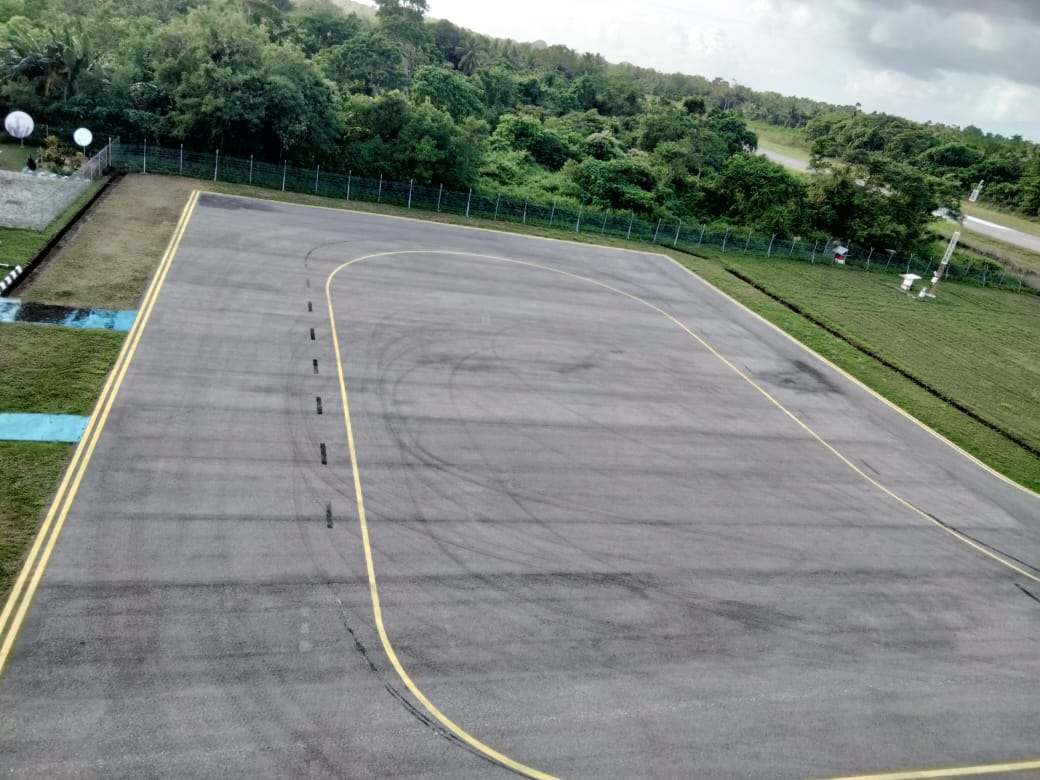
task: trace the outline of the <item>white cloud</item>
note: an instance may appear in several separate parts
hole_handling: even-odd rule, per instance
[[[844,105],[862,102],[865,108],[961,126],[973,124],[991,132],[1019,133],[1040,142],[1040,0],[725,0],[644,0],[638,4],[603,0],[569,0],[565,4],[543,0],[527,0],[516,10],[504,11],[502,5],[474,0],[430,0],[430,14],[492,36],[563,44],[579,51],[596,51],[610,61],[737,81],[751,88],[801,96]]]

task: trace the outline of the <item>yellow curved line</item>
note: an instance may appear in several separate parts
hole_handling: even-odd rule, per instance
[[[326,280],[326,293],[334,351],[342,400],[346,431],[360,526],[375,624],[384,651],[398,676],[409,691],[435,719],[466,744],[481,754],[523,775],[540,780],[557,780],[553,776],[513,760],[474,737],[440,711],[422,692],[407,673],[400,661],[385,629],[380,602],[369,536],[347,394],[332,302],[331,283],[339,271],[359,261],[375,257],[409,253],[405,252],[385,252],[360,257],[339,266],[332,271]]]
[[[4,668],[79,488],[80,484],[136,349],[198,200],[199,190],[191,193],[172,236],[143,299],[142,306],[114,366],[107,379],[86,428],[52,502],[0,616],[0,675]]]
[[[402,682],[433,717],[465,743],[482,754],[520,773],[533,778],[553,778],[548,775],[511,759],[475,738],[451,720],[430,702],[410,677],[399,660],[386,631],[383,620],[369,537],[343,367],[334,314],[331,287],[333,280],[340,271],[359,262],[376,258],[415,254],[431,254],[478,258],[519,265],[555,273],[591,284],[620,295],[645,306],[667,318],[757,391],[811,437],[863,479],[889,497],[953,537],[1000,564],[1033,581],[1040,583],[1040,578],[987,549],[959,532],[939,522],[868,475],[824,439],[745,373],[677,318],[660,307],[644,299],[606,283],[570,272],[533,262],[477,253],[445,250],[401,250],[375,253],[355,258],[336,267],[327,278],[325,288],[346,429],[347,438],[375,623],[384,651]]]
[[[1040,760],[996,764],[971,766],[924,770],[919,770],[863,775],[833,777],[826,780],[928,780],[940,778],[952,778],[974,776],[999,773],[1019,773],[1040,769]]]

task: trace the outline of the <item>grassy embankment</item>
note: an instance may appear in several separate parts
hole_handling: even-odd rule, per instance
[[[1001,429],[1034,449],[1040,448],[1040,357],[1032,347],[1040,340],[1040,296],[1022,295],[947,282],[935,301],[919,301],[898,292],[896,274],[870,273],[823,263],[814,265],[734,251],[706,250],[695,256],[661,247],[680,262],[998,470],[1025,485],[1040,491],[1040,458],[995,429]],[[343,207],[342,201],[237,186],[153,176],[127,178],[25,295],[46,302],[114,308],[134,307],[165,245],[192,186],[309,205]],[[100,343],[86,343],[60,329],[35,328],[32,337],[0,325],[0,354],[10,354],[4,380],[18,391],[32,411],[84,411],[100,391],[106,365],[111,366],[122,337],[104,333]],[[21,475],[0,488],[0,590],[5,590],[68,456],[67,445],[2,444],[0,458],[3,473]],[[615,238],[499,223],[494,226],[523,233],[646,249]],[[351,208],[488,227],[488,222],[351,201]],[[60,373],[41,365],[29,368],[15,354],[51,352],[50,364],[78,368]],[[967,415],[920,385],[926,384],[975,415]],[[811,320],[764,293],[763,289],[805,312]],[[105,263],[106,279],[99,279],[95,262]],[[78,373],[74,394],[66,377]],[[758,288],[736,277],[733,270],[754,281]],[[15,395],[4,387],[0,396]]]
[[[17,291],[20,298],[62,305],[120,309],[135,308],[154,265],[161,256],[191,186],[186,182],[151,181],[139,176],[141,186],[118,187],[98,209],[75,230],[75,235],[27,289]],[[0,322],[0,412],[33,412],[88,415],[122,344],[125,334]],[[73,444],[1,441],[0,452],[0,600],[6,596],[61,475],[71,455]],[[91,189],[44,232],[0,229],[0,262],[25,263],[78,209],[95,188]]]

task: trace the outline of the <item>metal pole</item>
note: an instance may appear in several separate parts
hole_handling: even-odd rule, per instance
[[[633,222],[634,220],[634,216],[629,218],[631,219],[630,220],[626,236],[626,240],[630,240]]]
[[[724,255],[725,252],[725,248],[729,233],[731,230],[727,227],[723,240],[721,247],[721,251]]]
[[[215,183],[218,179],[219,163],[219,157],[220,151],[218,148],[216,151],[215,157],[214,174],[213,179]]]
[[[939,281],[944,277],[955,248],[960,236],[960,230],[954,230],[946,251],[939,265],[932,278],[930,288],[919,293],[919,298],[927,297],[932,298],[936,297],[936,293]],[[976,203],[985,181],[980,181],[973,190],[968,200],[968,205]],[[967,205],[959,223],[963,225],[967,215]]]
[[[315,183],[314,188],[314,192],[317,196],[318,191],[320,170],[320,164],[316,164],[316,168]]]
[[[468,219],[470,212],[472,193],[472,187],[469,190],[465,215]]]
[[[609,214],[609,208],[604,217],[601,229],[601,234],[605,233],[605,228]]]
[[[677,246],[678,239],[680,234],[682,223],[680,218],[677,228],[675,236],[675,240],[673,242],[673,248]]]
[[[554,218],[555,208],[557,200],[558,199],[554,198],[548,227],[551,229],[553,222]]]
[[[183,176],[183,144],[184,143],[180,144],[179,163],[179,175]]]
[[[143,168],[142,173],[147,173],[147,141],[145,138],[144,142],[143,159]]]
[[[751,232],[750,229],[748,235],[744,250],[746,254],[749,247],[750,242],[752,234],[752,230]]]
[[[525,196],[525,200],[524,204],[522,221],[525,226],[526,224],[526,219],[528,200]]]
[[[500,200],[500,193],[496,198],[496,202],[494,214],[493,221],[497,221],[497,214],[499,210]]]
[[[583,204],[581,204],[578,217],[576,223],[576,233],[580,233],[580,228],[581,218],[583,211]]]
[[[440,213],[441,207],[441,202],[443,190],[443,185],[442,182],[439,186],[437,205],[436,211]]]
[[[382,179],[382,174],[380,174],[377,195],[377,203],[381,201]]]
[[[286,183],[287,161],[283,161],[283,174],[281,190],[284,192],[285,190]]]
[[[817,240],[814,240],[814,244],[811,257],[811,264],[814,264],[816,251],[817,251],[818,242],[818,238]]]
[[[350,197],[350,190],[352,174],[352,170],[348,170],[348,179],[346,193],[346,200],[349,201]]]
[[[702,227],[698,241],[698,246],[700,246],[702,242],[704,233],[706,229],[706,225],[702,223]]]
[[[869,270],[871,258],[873,253],[874,249],[872,246],[869,251],[867,260],[866,261],[866,269]]]
[[[771,239],[767,249],[767,257],[771,257],[771,250],[773,243],[775,239],[775,234],[771,235]]]
[[[411,208],[412,199],[413,185],[414,179],[410,178],[409,189],[408,199],[407,204],[407,208]]]
[[[249,178],[248,182],[251,186],[252,183],[253,173],[253,154],[250,155]]]
[[[789,253],[789,256],[793,255],[795,248],[798,239],[796,238],[792,240],[792,242],[791,249]]]
[[[662,222],[662,218],[659,219],[654,235],[652,243],[656,244],[660,228]]]

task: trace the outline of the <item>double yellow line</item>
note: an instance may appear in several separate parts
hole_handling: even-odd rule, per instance
[[[149,318],[200,195],[196,189],[190,196],[143,300],[139,313],[108,378],[73,456],[11,592],[0,614],[0,675],[4,669],[91,458]]]

